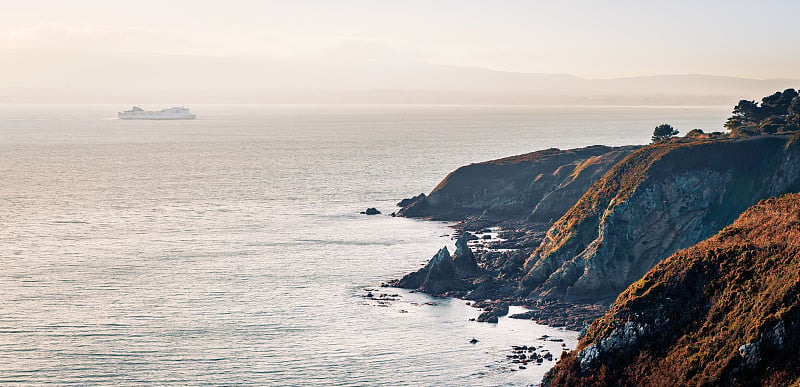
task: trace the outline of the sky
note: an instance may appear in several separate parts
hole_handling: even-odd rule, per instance
[[[45,87],[27,79],[54,80],[63,62],[78,61],[99,63],[108,60],[111,68],[135,55],[159,64],[163,57],[200,58],[238,62],[280,64],[285,68],[325,65],[355,72],[384,71],[387,65],[407,64],[406,72],[418,64],[477,68],[507,72],[572,75],[583,78],[599,79],[674,74],[700,74],[759,79],[800,78],[800,36],[796,32],[796,15],[800,15],[800,1],[641,1],[396,0],[308,0],[274,1],[140,0],[133,2],[86,0],[60,1],[2,1],[0,17],[0,72],[0,87]],[[71,76],[91,80],[91,74],[77,73]],[[186,59],[183,67],[193,67],[192,60]],[[158,64],[149,71],[158,71]]]

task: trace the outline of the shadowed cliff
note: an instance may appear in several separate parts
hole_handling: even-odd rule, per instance
[[[800,150],[795,136],[759,136],[745,139],[701,140],[678,139],[639,149],[614,166],[583,195],[572,208],[549,229],[543,242],[527,259],[520,295],[536,299],[540,297],[585,302],[609,302],[659,262],[679,249],[688,247],[712,235],[730,223],[746,209],[762,199],[800,190]]]
[[[790,194],[762,201],[748,210],[734,223],[707,240],[674,254],[656,266],[619,296],[609,312],[591,325],[575,351],[564,356],[546,378],[546,384],[553,386],[600,385],[637,386],[686,385],[788,385],[800,382],[800,252],[800,194]]]
[[[436,220],[464,220],[470,218],[477,218],[488,221],[505,222],[551,223],[562,216],[594,182],[605,174],[613,165],[638,147],[633,146],[621,147],[592,146],[584,148],[568,150],[549,149],[512,157],[464,166],[451,173],[427,196],[422,196],[402,202],[404,206],[397,214],[401,216],[430,218]]]

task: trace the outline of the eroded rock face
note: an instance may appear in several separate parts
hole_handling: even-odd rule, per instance
[[[419,195],[408,198],[403,199],[399,202],[397,204],[398,207],[405,207],[410,205],[417,201],[425,198],[427,196],[423,193],[420,193]]]
[[[429,218],[436,220],[461,220],[472,217],[501,222],[514,222],[551,223],[563,215],[581,196],[588,188],[616,163],[638,147],[633,146],[621,147],[592,146],[584,148],[567,150],[550,149],[502,159],[464,166],[449,174],[428,196],[421,195],[399,202],[404,207],[396,214],[400,216]]]
[[[432,295],[444,295],[451,291],[467,290],[472,287],[472,283],[467,279],[479,274],[480,270],[470,249],[467,245],[468,236],[464,234],[458,239],[456,244],[457,248],[456,253],[451,256],[446,246],[440,249],[423,268],[418,271],[405,276],[393,285],[403,288],[419,290]]]
[[[797,192],[800,188],[800,150],[788,136],[763,136],[749,139],[686,144],[673,144],[646,147],[636,152],[618,164],[589,190],[574,207],[549,230],[545,239],[525,263],[526,274],[521,286],[521,294],[534,298],[541,297],[586,302],[609,302],[659,262],[679,249],[688,247],[712,235],[734,220],[741,212],[761,199],[789,192]]]
[[[764,200],[745,212],[734,222],[709,239],[678,252],[661,262],[621,294],[606,315],[592,323],[574,351],[563,357],[546,378],[545,385],[556,386],[591,385],[627,385],[646,386],[681,385],[792,385],[800,381],[800,282],[800,194],[789,194],[782,197]]]
[[[469,238],[469,234],[463,233],[457,240],[455,244],[456,246],[456,250],[452,258],[454,267],[458,276],[461,278],[466,278],[477,274],[479,270],[475,256],[468,245]]]

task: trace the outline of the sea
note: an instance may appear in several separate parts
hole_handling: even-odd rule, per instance
[[[731,107],[588,107],[356,105],[191,105],[196,121],[123,121],[114,117],[128,105],[0,105],[0,383],[32,385],[197,385],[454,386],[537,385],[553,361],[521,368],[509,360],[512,345],[531,345],[558,357],[563,349],[574,349],[579,333],[504,317],[496,324],[471,322],[480,312],[463,300],[431,297],[394,288],[382,288],[380,284],[420,268],[442,246],[453,246],[451,224],[390,216],[400,199],[429,191],[450,172],[463,165],[554,147],[563,149],[593,145],[648,144],[654,127],[667,122],[684,134],[690,130],[720,131]],[[383,212],[373,216],[359,214],[370,206]],[[143,105],[147,110],[169,106]]]

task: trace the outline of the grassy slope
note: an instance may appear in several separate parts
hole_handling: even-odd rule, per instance
[[[743,385],[788,385],[800,378],[800,255],[800,194],[790,194],[781,198],[763,201],[747,211],[733,224],[706,241],[677,253],[665,260],[620,295],[610,311],[592,324],[576,350],[564,357],[552,371],[550,385]],[[648,327],[635,344],[605,353],[587,372],[581,372],[577,353],[611,335],[614,330],[630,321]],[[761,350],[762,361],[747,367],[738,349],[741,345],[760,341],[766,343]],[[780,323],[784,324],[785,332],[781,346],[776,346],[768,333]]]

